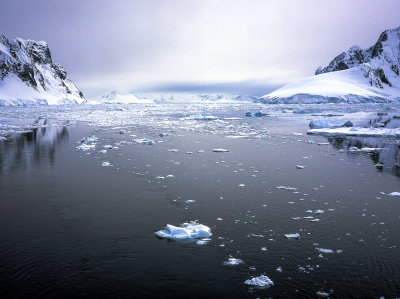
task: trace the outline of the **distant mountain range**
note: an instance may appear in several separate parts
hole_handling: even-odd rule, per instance
[[[399,73],[400,65],[400,26],[399,28],[384,31],[379,37],[376,43],[372,46],[366,49],[362,49],[357,46],[353,46],[346,52],[342,53],[336,57],[325,67],[319,67],[316,71],[315,76],[308,77],[304,79],[290,83],[275,91],[260,98],[259,101],[266,103],[315,103],[338,102],[348,102],[352,103],[363,102],[377,102],[400,101],[400,77]]]
[[[19,38],[10,41],[6,36],[0,34],[0,106],[17,105],[54,104],[85,103],[87,102],[82,93],[71,80],[62,66],[53,62],[49,48],[46,42],[40,41],[26,40]]]
[[[251,96],[244,96],[227,94],[211,93],[139,93],[125,92],[113,91],[108,94],[100,98],[97,102],[104,103],[174,103],[198,103],[221,102],[244,101],[255,101],[259,98]]]
[[[290,83],[275,91],[260,98],[249,96],[242,96],[226,94],[162,93],[148,93],[142,94],[114,91],[100,98],[95,102],[126,103],[173,103],[194,102],[199,103],[245,101],[268,103],[338,103],[381,102],[400,101],[400,26],[398,28],[384,31],[373,46],[365,49],[355,46],[337,56],[325,67],[320,67],[316,70],[315,75]],[[4,35],[0,35],[0,106],[19,105],[88,103],[81,92],[68,76],[66,72],[62,66],[53,62],[47,43],[18,38],[11,41]]]

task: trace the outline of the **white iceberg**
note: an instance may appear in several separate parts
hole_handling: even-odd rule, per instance
[[[400,196],[400,192],[392,192],[386,195],[393,196]]]
[[[316,247],[318,248],[315,248],[318,252],[323,253],[333,253],[334,251],[330,249],[320,248]]]
[[[262,287],[268,287],[273,285],[274,284],[272,280],[268,277],[264,275],[261,275],[261,276],[250,279],[245,281],[244,284],[253,286]]]
[[[284,238],[291,239],[300,239],[300,235],[298,233],[294,233],[292,234],[287,234],[283,235],[286,237]]]
[[[229,150],[220,148],[216,148],[216,149],[211,150],[214,152],[229,152]]]
[[[307,131],[307,134],[315,135],[338,136],[348,136],[371,137],[400,137],[400,128],[378,128],[344,127],[340,127],[338,128],[334,128],[312,129]]]
[[[95,144],[82,144],[78,146],[75,149],[75,150],[80,151],[87,151],[91,150],[95,148]]]
[[[146,138],[141,138],[143,139],[133,139],[132,142],[136,144],[138,144],[153,145],[154,143],[154,141]]]
[[[230,266],[234,266],[244,263],[243,260],[234,258],[228,258],[228,260],[223,263],[223,265]]]
[[[179,227],[173,225],[167,224],[165,229],[158,231],[154,234],[161,238],[166,238],[176,240],[194,239],[201,238],[206,238],[212,235],[210,228],[204,225],[200,224],[196,222],[191,222],[187,223],[184,223]]]
[[[344,127],[353,127],[353,123],[350,121],[346,121],[338,119],[316,119],[318,120],[313,120],[309,123],[309,127],[313,129],[321,128],[325,128]]]

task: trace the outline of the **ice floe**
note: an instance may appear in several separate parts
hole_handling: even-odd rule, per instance
[[[231,257],[232,258],[228,258],[228,260],[223,263],[223,265],[230,266],[234,266],[244,263],[243,260],[239,259],[238,259]]]
[[[285,234],[285,236],[284,234],[285,238],[290,239],[300,239],[300,234],[298,233],[291,233],[289,234]]]
[[[262,275],[261,276],[252,278],[245,281],[244,284],[252,286],[263,287],[268,287],[273,285],[274,283],[268,276]]]
[[[318,120],[313,120],[309,123],[309,127],[313,129],[324,128],[346,127],[353,127],[353,123],[350,121],[345,121],[338,119],[316,119]]]
[[[150,139],[144,138],[140,139],[133,139],[132,142],[136,144],[152,145],[154,144],[154,141]]]
[[[202,238],[206,238],[212,235],[210,228],[206,226],[193,221],[188,223],[184,223],[179,227],[173,225],[167,224],[164,230],[157,231],[155,234],[161,238],[167,238],[175,240],[195,239]]]
[[[316,247],[318,248],[315,248],[318,252],[323,253],[334,253],[334,251],[330,249],[320,248]]]
[[[230,152],[228,151],[230,150],[221,148],[218,148],[214,149],[211,151],[216,152]]]
[[[75,150],[80,151],[89,151],[93,149],[95,149],[95,144],[82,144],[80,145],[76,147],[75,146]]]
[[[371,137],[400,137],[400,128],[375,128],[371,127],[367,128],[345,127],[341,127],[339,128],[334,128],[312,129],[307,131],[307,134],[316,135],[339,136],[350,136]]]
[[[400,196],[400,192],[392,192],[386,195],[393,196]]]

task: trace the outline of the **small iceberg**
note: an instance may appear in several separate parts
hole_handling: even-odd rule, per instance
[[[243,260],[234,258],[232,257],[233,258],[228,258],[228,260],[223,263],[223,265],[228,266],[234,266],[244,263]]]
[[[264,275],[261,275],[261,276],[250,279],[245,281],[244,284],[253,286],[262,287],[269,287],[273,285],[274,284],[272,280],[268,277]]]
[[[95,148],[95,144],[82,144],[78,146],[74,149],[77,151],[89,151]]]
[[[300,235],[298,233],[294,233],[292,234],[287,234],[283,235],[286,237],[284,238],[291,239],[300,239]]]
[[[353,123],[350,121],[345,121],[337,119],[319,119],[317,120],[313,120],[309,123],[309,127],[313,129],[322,128],[326,128],[345,127],[353,127]]]
[[[143,139],[133,139],[132,142],[136,144],[152,145],[154,144],[154,141],[146,138],[141,138]]]
[[[196,239],[201,238],[206,238],[212,235],[210,228],[204,225],[198,223],[194,221],[188,223],[184,223],[179,227],[173,225],[167,224],[164,230],[157,231],[155,234],[161,238],[166,238],[174,240]]]
[[[393,196],[400,196],[400,192],[392,192],[386,195]]]
[[[81,141],[81,143],[95,143],[99,140],[98,139],[96,136],[92,135],[92,136],[86,138],[82,138]]]
[[[334,251],[330,249],[320,248],[316,247],[318,248],[315,248],[318,252],[323,253],[334,253]]]
[[[220,148],[216,148],[216,149],[211,150],[214,152],[229,152],[229,150]]]

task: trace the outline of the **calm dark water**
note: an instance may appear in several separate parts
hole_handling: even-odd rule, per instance
[[[231,139],[212,134],[187,132],[176,130],[170,136],[162,137],[138,128],[128,128],[126,134],[120,134],[118,129],[99,129],[80,123],[76,126],[42,128],[0,143],[0,288],[2,297],[102,297],[178,298],[315,297],[318,291],[330,293],[330,298],[392,298],[400,296],[400,253],[399,249],[400,197],[385,195],[391,192],[400,192],[400,183],[393,168],[398,158],[395,141],[390,142],[391,154],[383,154],[353,153],[339,150],[353,145],[354,141],[329,139],[329,145],[317,145],[328,141],[325,137],[305,136],[305,131],[278,120],[264,118],[255,120],[268,126],[271,136],[264,139]],[[176,225],[195,219],[211,228],[213,235],[209,243],[202,245],[158,239],[153,233],[168,224]],[[274,281],[274,286],[266,289],[249,288],[243,282],[262,273]],[[99,139],[96,150],[89,152],[74,151],[79,139],[95,134]],[[155,145],[120,143],[131,140],[130,134],[155,139]],[[241,259],[245,262],[237,266],[222,265],[230,256]],[[300,233],[300,240],[287,240],[283,234]],[[212,148],[228,148],[230,153],[213,153]],[[107,143],[119,147],[99,153]],[[321,253],[315,248],[331,249],[334,253]],[[309,222],[305,216],[317,218],[319,222]],[[373,166],[382,159],[386,167]],[[280,189],[276,186],[293,187],[297,190]],[[308,211],[323,210],[323,214],[308,213]],[[293,131],[302,132],[302,136],[291,135]],[[101,167],[106,160],[113,166]],[[305,169],[296,169],[296,165],[305,165]],[[156,178],[171,174],[173,178]],[[317,144],[307,144],[311,138]],[[179,152],[167,151],[174,148]]]

